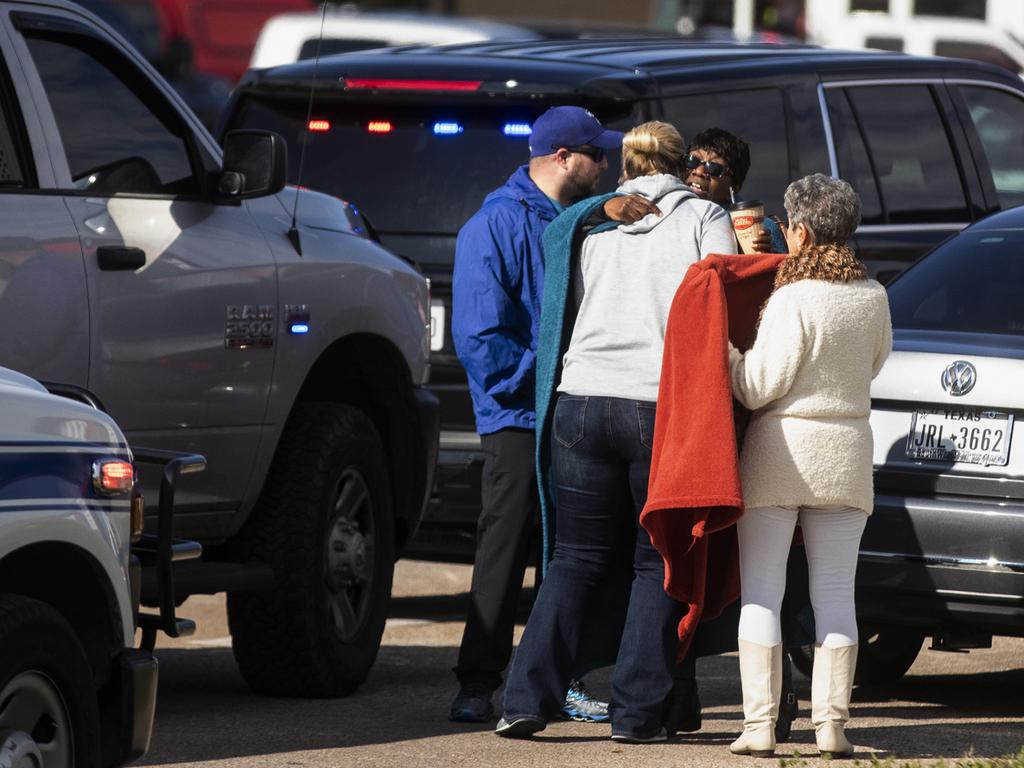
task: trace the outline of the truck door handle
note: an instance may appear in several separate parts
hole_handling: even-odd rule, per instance
[[[122,246],[99,246],[97,250],[98,267],[102,270],[134,270],[145,266],[146,262],[145,252],[141,248]]]

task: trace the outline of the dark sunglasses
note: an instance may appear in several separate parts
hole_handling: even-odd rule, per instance
[[[563,148],[570,152],[582,154],[589,157],[591,159],[596,163],[602,162],[605,158],[606,154],[604,149],[587,145],[582,146],[564,147]]]
[[[729,166],[713,161],[703,160],[690,153],[685,159],[685,166],[687,170],[693,170],[702,165],[707,173],[711,178],[719,178],[729,172]]]

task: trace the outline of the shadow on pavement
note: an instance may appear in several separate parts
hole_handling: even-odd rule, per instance
[[[154,733],[150,751],[139,764],[195,762],[238,757],[383,743],[493,729],[494,724],[466,725],[448,722],[447,715],[451,697],[456,692],[451,671],[458,650],[450,647],[383,646],[367,682],[351,697],[333,700],[268,698],[252,695],[239,674],[230,649],[159,649],[160,685]]]

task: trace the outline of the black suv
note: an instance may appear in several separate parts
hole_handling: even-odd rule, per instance
[[[587,106],[612,128],[625,129],[650,118],[672,121],[687,138],[706,127],[719,126],[744,137],[751,145],[752,168],[742,191],[765,201],[769,212],[783,214],[781,195],[789,181],[816,171],[846,178],[863,197],[863,221],[854,243],[877,277],[888,279],[937,242],[990,212],[1024,202],[1024,146],[1018,138],[1024,119],[1024,83],[1003,70],[973,62],[879,53],[834,51],[802,46],[695,44],[664,40],[581,40],[577,41],[505,42],[349,54],[248,73],[232,96],[220,129],[266,128],[284,135],[290,144],[290,181],[297,181],[301,142],[307,141],[301,184],[356,201],[386,247],[415,261],[433,282],[432,387],[442,401],[441,455],[435,496],[416,543],[417,552],[471,558],[479,500],[479,448],[464,374],[454,354],[449,329],[451,271],[456,233],[488,193],[526,160],[529,125],[546,107],[566,103]],[[619,168],[613,156],[604,188],[611,189]]]

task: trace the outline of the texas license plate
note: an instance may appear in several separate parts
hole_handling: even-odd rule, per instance
[[[987,466],[1006,466],[1008,461],[1013,419],[1011,414],[994,411],[965,408],[935,410],[918,410],[913,413],[906,448],[906,457],[931,461],[977,464]]]

